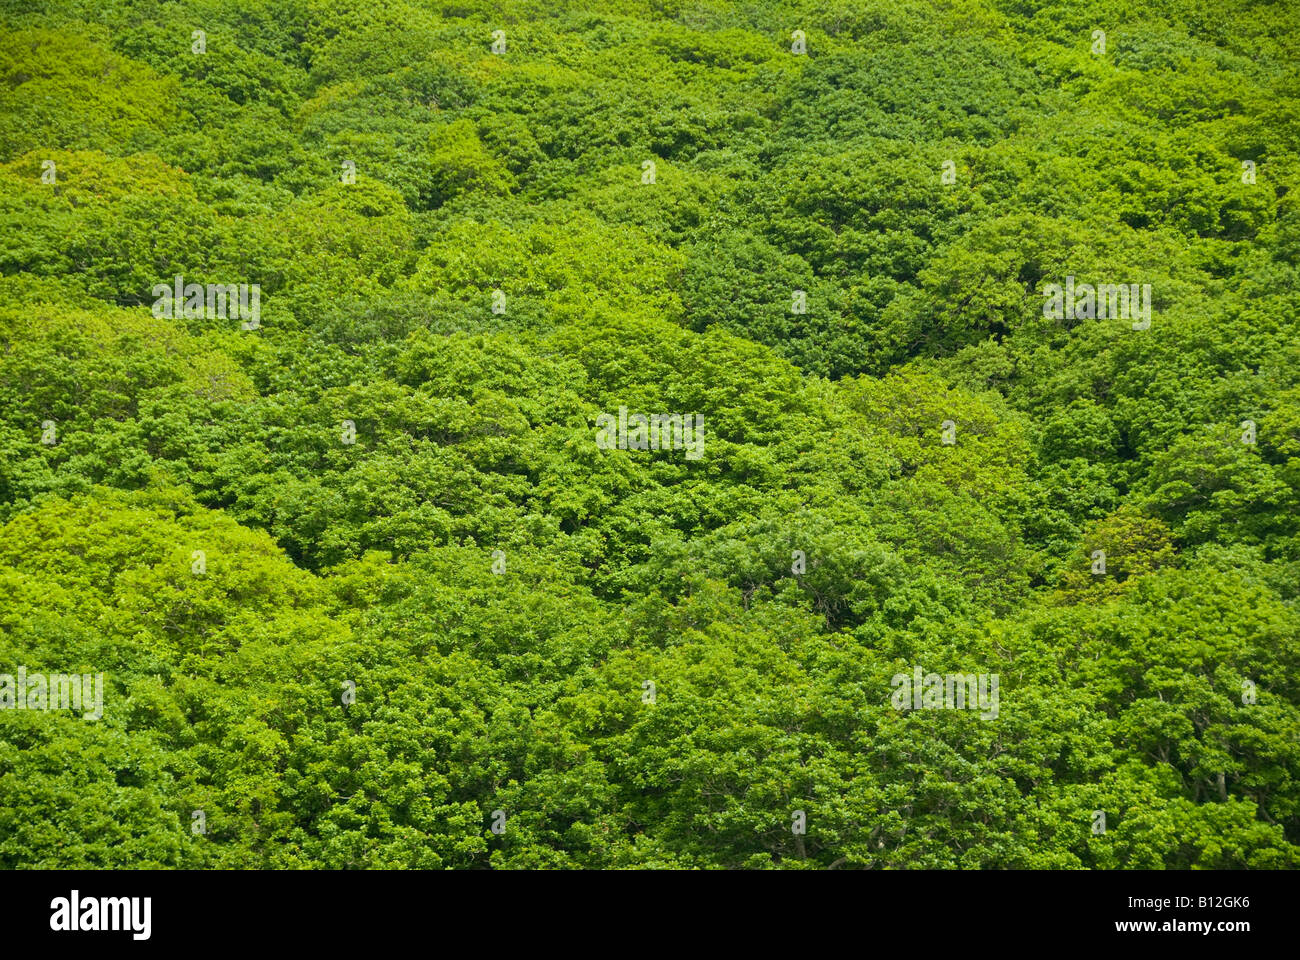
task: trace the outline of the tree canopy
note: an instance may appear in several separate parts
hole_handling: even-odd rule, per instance
[[[1290,868],[1300,866],[1300,11],[1288,1],[1101,0],[616,0],[366,0],[47,0],[0,11],[0,673],[103,675],[103,712],[0,708],[0,868]],[[997,679],[992,706],[928,710],[894,692],[915,674]],[[597,443],[600,419],[653,425],[654,445]],[[189,283],[201,290],[199,309],[156,305]]]

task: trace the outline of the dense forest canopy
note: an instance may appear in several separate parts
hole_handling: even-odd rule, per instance
[[[407,868],[1271,868],[1300,866],[1300,13],[1292,0],[656,0],[140,0],[0,3],[0,675],[0,846],[0,867]],[[102,710],[57,708],[54,685],[30,676],[102,676]]]

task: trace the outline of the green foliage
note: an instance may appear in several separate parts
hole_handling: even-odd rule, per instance
[[[0,13],[0,672],[104,674],[102,718],[63,709],[0,709],[0,868],[342,868],[1220,869],[1300,867],[1300,184],[1296,20],[1287,4],[1039,0],[540,3],[536,2],[54,0]],[[699,415],[700,453],[598,446],[598,427],[621,413]],[[900,709],[895,688],[914,672],[1001,677],[996,709]],[[1046,285],[1150,284],[1151,324],[1045,310]],[[258,284],[261,319],[155,310],[155,285]]]

